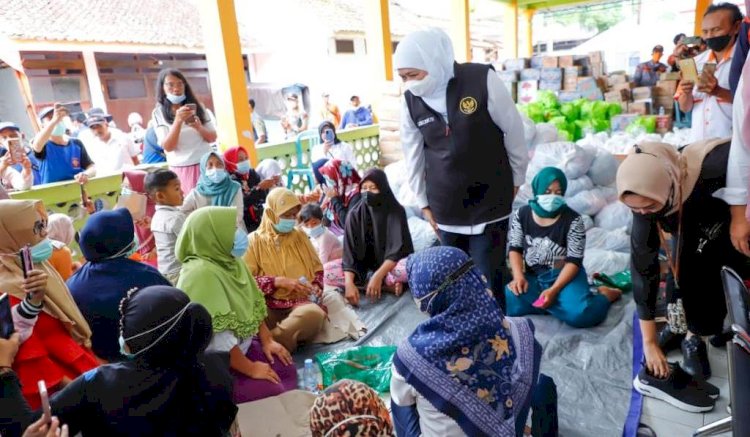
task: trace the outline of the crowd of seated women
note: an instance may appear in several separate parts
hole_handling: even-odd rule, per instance
[[[0,435],[20,435],[25,431],[95,435],[237,435],[236,405],[277,395],[297,387],[297,371],[291,356],[298,348],[312,342],[329,321],[323,293],[339,293],[356,308],[363,297],[377,302],[385,291],[399,296],[408,289],[425,319],[399,348],[393,364],[391,417],[378,397],[364,385],[345,380],[325,390],[310,412],[312,435],[477,435],[516,435],[532,429],[547,435],[556,427],[554,382],[538,372],[541,352],[528,319],[507,317],[485,279],[466,253],[456,248],[436,247],[415,254],[405,211],[396,198],[382,169],[359,170],[347,158],[347,145],[337,140],[334,125],[324,123],[319,130],[323,143],[332,142],[315,165],[320,184],[313,193],[297,194],[281,186],[281,167],[274,161],[263,161],[253,170],[247,151],[238,146],[219,153],[206,150],[190,168],[127,171],[123,176],[122,208],[93,213],[78,234],[80,264],[69,247],[76,233],[68,217],[49,214],[41,201],[0,199],[0,291],[9,295],[15,332],[10,339],[0,339]],[[535,200],[513,218],[511,245],[514,280],[507,288],[509,316],[547,312],[576,327],[600,323],[615,296],[584,294],[579,217],[563,205],[546,202],[544,195],[564,193],[566,182],[563,174],[546,169],[535,181]],[[565,256],[562,271],[552,284],[542,286],[544,268],[524,253],[540,249],[524,242],[551,237]],[[47,382],[53,419],[42,415],[39,380]],[[24,273],[17,254],[28,245],[34,268]],[[164,125],[166,139],[186,134]],[[346,398],[359,396],[364,402],[346,406]],[[540,308],[530,305],[542,296],[546,305]]]

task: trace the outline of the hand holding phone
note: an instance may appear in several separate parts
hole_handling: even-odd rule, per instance
[[[38,389],[41,400],[42,408],[43,412],[43,416],[46,422],[50,422],[52,418],[51,409],[46,384],[44,380],[38,380]]]
[[[196,114],[197,108],[197,104],[193,103],[189,103],[184,105],[186,107],[192,111],[193,115],[187,118],[185,121],[188,124],[194,124],[197,118]]]

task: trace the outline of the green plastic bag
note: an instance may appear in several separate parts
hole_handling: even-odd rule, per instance
[[[595,286],[605,286],[619,289],[624,292],[629,292],[632,288],[632,278],[630,269],[611,275],[607,275],[603,273],[595,273],[593,276]]]
[[[327,387],[342,379],[352,379],[366,384],[380,393],[389,392],[390,386],[392,358],[397,348],[396,346],[360,346],[343,351],[319,353],[315,355],[315,359],[319,366],[322,376],[323,385]]]

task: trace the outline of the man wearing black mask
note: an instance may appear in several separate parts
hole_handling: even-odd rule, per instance
[[[680,109],[687,112],[692,110],[692,127],[691,142],[714,137],[721,138],[730,137],[732,132],[732,105],[733,97],[730,88],[729,78],[736,39],[743,16],[736,4],[721,3],[710,6],[704,15],[702,25],[702,37],[709,49],[695,58],[695,63],[700,74],[697,83],[683,79],[677,93]]]

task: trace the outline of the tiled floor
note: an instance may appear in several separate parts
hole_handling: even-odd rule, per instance
[[[644,396],[641,423],[650,426],[658,437],[690,437],[696,429],[704,425],[729,416],[727,409],[729,394],[727,357],[726,349],[717,349],[709,345],[709,358],[712,370],[712,378],[708,381],[720,388],[721,394],[713,411],[703,414],[689,413],[678,409],[662,401]],[[683,361],[680,352],[674,351],[668,355],[668,361]],[[731,432],[718,435],[722,437],[732,437]]]

